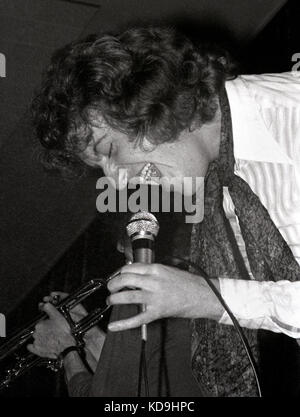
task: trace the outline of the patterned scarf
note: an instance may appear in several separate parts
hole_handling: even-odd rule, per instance
[[[221,138],[219,159],[210,164],[205,181],[205,213],[203,223],[193,225],[191,241],[191,260],[196,263],[211,277],[226,277],[234,279],[250,279],[241,254],[239,250],[231,227],[223,209],[223,187],[227,187],[235,207],[235,212],[238,218],[248,257],[251,271],[256,280],[287,280],[294,281],[300,278],[300,269],[288,245],[274,224],[265,208],[246,182],[234,174],[234,160],[232,126],[230,108],[225,88],[220,95],[220,103],[222,115],[221,124]],[[218,396],[256,396],[257,392],[251,368],[243,348],[233,327],[219,324],[210,320],[202,319],[192,320],[192,367],[198,381],[205,385],[212,394]],[[259,357],[257,335],[257,331],[244,329],[257,360]]]

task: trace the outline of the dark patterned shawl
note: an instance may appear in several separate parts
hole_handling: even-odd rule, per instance
[[[300,269],[288,245],[274,224],[265,208],[246,182],[234,174],[234,162],[232,127],[230,108],[225,88],[220,96],[220,103],[222,115],[220,153],[218,159],[210,164],[205,181],[205,213],[203,223],[193,225],[191,241],[191,260],[196,263],[211,277],[226,277],[234,279],[250,279],[249,275],[235,240],[233,232],[223,209],[223,187],[227,187],[235,207],[253,276],[258,280],[289,280],[294,281],[300,278]],[[214,396],[256,396],[257,392],[251,368],[245,353],[233,327],[219,324],[213,321],[204,319],[197,319],[192,321],[192,365],[196,378],[207,387]],[[257,359],[258,354],[257,331],[245,330],[249,342]]]

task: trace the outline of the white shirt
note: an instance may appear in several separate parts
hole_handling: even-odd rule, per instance
[[[235,173],[247,182],[267,209],[273,221],[289,245],[296,259],[300,265],[300,71],[289,73],[239,76],[236,80],[226,82],[226,86],[232,117],[235,164]],[[283,278],[278,283],[224,279],[220,278],[221,294],[241,324],[249,328],[263,328],[277,332],[283,332],[292,337],[300,338],[300,282],[290,283]],[[232,202],[227,189],[224,189],[224,209],[234,231],[248,269],[249,265],[247,258],[245,248]],[[220,322],[224,324],[233,324],[225,312]]]

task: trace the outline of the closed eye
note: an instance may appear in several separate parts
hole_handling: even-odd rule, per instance
[[[112,150],[112,146],[113,146],[111,142],[109,150],[109,156],[108,154],[109,160],[111,158]]]

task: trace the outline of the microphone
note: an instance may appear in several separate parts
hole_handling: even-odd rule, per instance
[[[147,263],[153,263],[155,258],[154,247],[155,239],[158,234],[159,230],[159,224],[155,216],[150,213],[145,211],[141,211],[133,215],[128,222],[126,228],[127,234],[130,239],[132,247],[133,253],[133,258],[134,262]]]
[[[155,261],[155,250],[154,252],[155,239],[158,234],[159,230],[159,224],[155,216],[150,213],[145,211],[141,211],[133,215],[128,222],[126,228],[127,234],[130,239],[132,247],[133,255],[133,261],[136,262],[150,264]],[[142,340],[147,341],[147,331],[146,324],[142,324]],[[146,311],[144,304],[142,307],[142,311]]]

